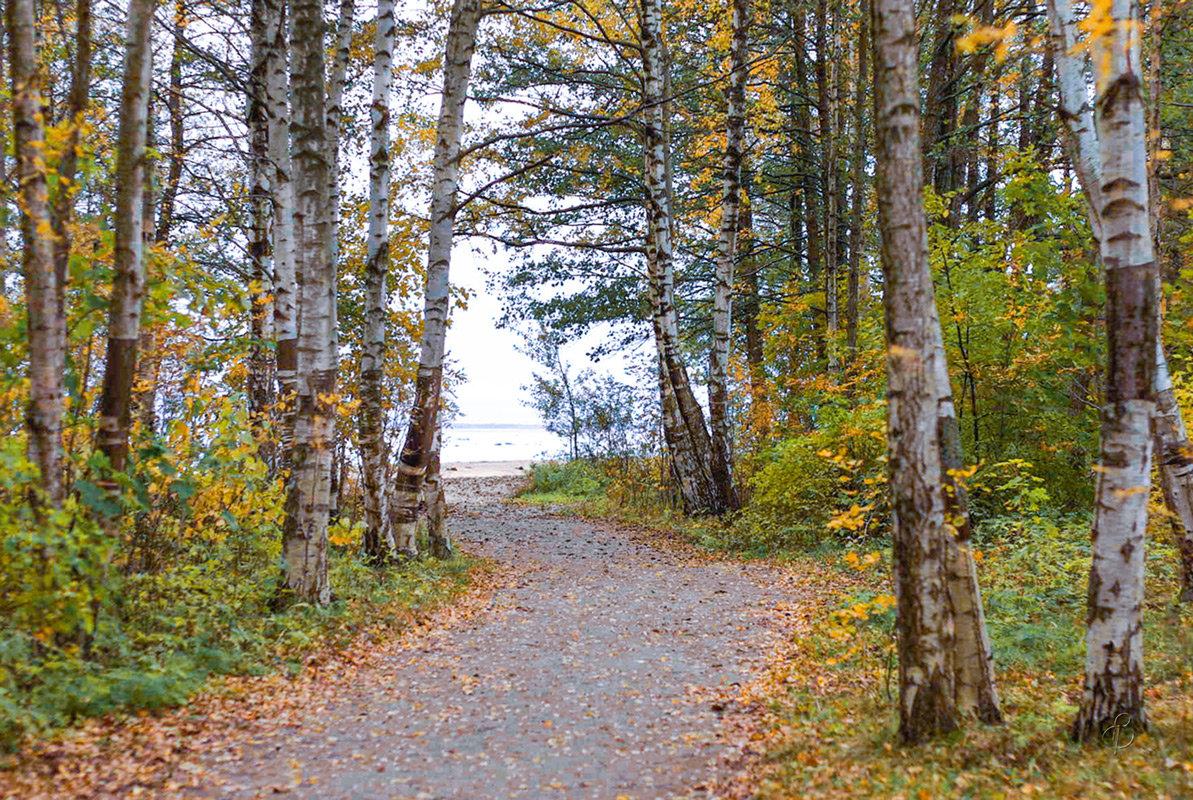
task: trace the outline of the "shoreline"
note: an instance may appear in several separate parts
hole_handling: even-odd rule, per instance
[[[445,463],[441,465],[441,475],[444,479],[482,477],[513,477],[524,476],[530,468],[531,460],[523,460],[493,461],[473,461]]]

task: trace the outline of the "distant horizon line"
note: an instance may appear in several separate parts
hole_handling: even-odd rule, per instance
[[[448,429],[498,429],[539,430],[546,430],[542,424],[528,423],[479,422],[453,422],[448,425]]]

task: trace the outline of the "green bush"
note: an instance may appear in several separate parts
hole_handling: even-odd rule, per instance
[[[103,495],[82,491],[59,511],[35,510],[27,501],[35,474],[18,439],[0,443],[0,750],[14,748],[24,737],[71,724],[78,717],[179,704],[200,689],[209,676],[296,668],[313,648],[345,644],[367,625],[398,625],[464,587],[472,562],[464,560],[414,562],[380,573],[363,564],[356,548],[331,547],[330,577],[338,599],[323,609],[300,604],[274,615],[270,606],[281,571],[279,562],[282,489],[250,455],[244,469],[222,478],[217,460],[170,479],[194,487],[181,504],[157,494],[159,509],[143,502],[128,509],[115,539],[99,529],[94,503],[108,502]],[[152,550],[137,541],[138,530],[153,526],[171,533],[170,541],[151,541]]]
[[[565,462],[548,462],[532,465],[528,473],[529,483],[521,496],[536,499],[557,499],[561,500],[582,499],[594,499],[602,496],[610,482],[605,470],[598,464],[584,459]]]
[[[849,407],[830,404],[820,409],[822,429],[782,440],[764,454],[749,481],[749,503],[726,534],[725,546],[762,553],[794,548],[807,549],[819,546],[831,535],[840,538],[881,535],[886,530],[885,471],[885,408],[880,402]],[[852,509],[856,511],[849,523],[829,528],[835,517]]]

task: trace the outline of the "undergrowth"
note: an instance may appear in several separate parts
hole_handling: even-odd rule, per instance
[[[779,647],[753,696],[768,709],[761,797],[906,798],[1193,798],[1193,609],[1175,604],[1179,563],[1163,507],[1153,502],[1149,534],[1144,635],[1150,730],[1137,735],[1108,733],[1104,746],[1079,746],[1069,742],[1066,728],[1076,714],[1085,654],[1086,585],[1090,558],[1090,514],[1057,510],[1028,462],[1014,459],[960,475],[968,484],[975,526],[974,545],[1006,723],[996,726],[969,725],[949,736],[919,748],[902,748],[897,737],[897,666],[883,454],[878,438],[854,417],[838,430],[839,441],[790,442],[771,453],[769,467],[754,474],[752,499],[741,514],[725,519],[682,519],[663,490],[653,486],[653,501],[630,506],[614,493],[632,480],[615,472],[601,504],[588,499],[576,509],[673,529],[700,547],[773,560],[786,565],[804,622]],[[639,479],[643,498],[652,489]]]
[[[604,465],[597,461],[573,460],[565,462],[545,462],[532,464],[527,474],[528,481],[516,498],[517,502],[532,505],[559,505],[572,506],[597,504],[604,499],[611,479]]]
[[[1175,550],[1157,536],[1149,545],[1145,639],[1150,729],[1140,734],[1108,732],[1102,747],[1071,744],[1066,730],[1076,713],[1084,655],[1085,573],[1088,568],[1088,517],[1074,515],[1022,524],[999,520],[980,535],[981,579],[1006,722],[999,726],[968,725],[962,730],[919,748],[903,748],[898,742],[896,697],[898,688],[888,547],[877,541],[870,552],[842,547],[834,555],[799,556],[791,565],[798,591],[821,601],[812,618],[778,649],[759,693],[768,705],[767,759],[760,797],[953,798],[1183,798],[1193,795],[1193,670],[1192,610],[1171,603],[1176,591]]]
[[[297,669],[306,655],[319,648],[344,646],[366,626],[399,625],[447,600],[466,586],[472,560],[418,561],[378,573],[359,560],[359,529],[344,518],[331,528],[330,579],[337,598],[324,608],[299,603],[276,615],[270,608],[281,573],[280,541],[283,495],[280,479],[270,478],[252,446],[236,439],[210,445],[207,457],[186,470],[160,459],[139,475],[113,534],[98,523],[111,501],[86,480],[60,510],[33,507],[25,501],[33,470],[16,442],[0,444],[0,750],[11,750],[27,737],[40,736],[84,717],[180,704],[200,689],[210,676]]]

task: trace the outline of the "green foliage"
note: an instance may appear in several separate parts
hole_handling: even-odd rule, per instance
[[[594,499],[602,496],[611,480],[599,463],[585,460],[575,460],[566,462],[548,462],[532,465],[528,474],[529,484],[520,496],[527,501],[547,503]]]
[[[365,566],[356,551],[332,547],[331,577],[339,599],[325,609],[299,604],[276,616],[270,608],[280,570],[280,529],[283,495],[280,481],[268,477],[245,426],[223,408],[211,422],[202,447],[186,447],[142,453],[142,475],[125,483],[162,486],[151,495],[131,492],[121,542],[106,538],[86,504],[72,498],[61,512],[34,511],[26,501],[35,474],[16,437],[0,442],[0,749],[14,746],[22,737],[71,723],[77,717],[182,703],[213,675],[296,667],[311,649],[345,643],[365,626],[398,625],[464,587],[472,561],[419,561],[382,575]]]
[[[885,406],[878,402],[853,404],[839,403],[825,404],[819,411],[822,425],[817,431],[781,440],[761,460],[750,480],[751,495],[749,504],[726,534],[725,546],[763,553],[793,548],[811,548],[821,544],[834,517],[846,511],[850,523],[832,527],[843,536],[869,536],[885,531]]]
[[[1006,220],[972,221],[949,214],[947,200],[928,190],[929,252],[964,449],[970,463],[1010,462],[1016,459],[1031,462],[1053,502],[1068,511],[1086,508],[1092,498],[1092,463],[1096,457],[1103,335],[1100,329],[1104,292],[1091,250],[1082,199],[1063,190],[1032,150],[1006,153],[1007,181],[1000,191],[1014,223],[1009,229]]]

